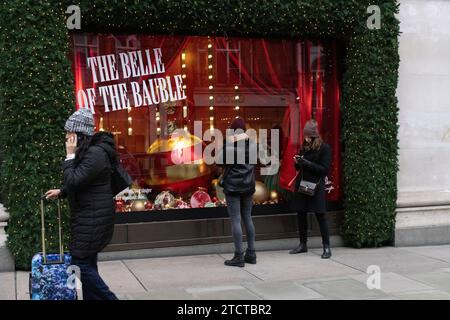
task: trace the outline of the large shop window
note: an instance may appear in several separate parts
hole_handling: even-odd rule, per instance
[[[72,51],[76,107],[90,107],[95,113],[96,130],[113,132],[121,161],[134,180],[132,188],[121,193],[116,199],[116,211],[122,213],[144,212],[158,214],[162,210],[181,213],[189,209],[225,207],[223,192],[217,184],[219,172],[216,165],[207,165],[194,150],[198,143],[204,149],[208,142],[194,132],[194,121],[201,121],[203,131],[213,128],[225,131],[236,116],[244,118],[248,127],[257,130],[268,129],[268,146],[273,135],[271,129],[279,129],[279,152],[280,166],[273,175],[261,175],[261,163],[257,167],[257,190],[254,197],[255,206],[268,208],[283,205],[289,198],[288,183],[295,175],[292,157],[298,149],[302,136],[302,126],[310,118],[317,119],[322,137],[333,149],[332,168],[327,179],[328,201],[340,201],[341,195],[339,128],[339,56],[336,41],[324,41],[182,36],[74,33]],[[192,154],[193,163],[174,163],[170,157],[174,150]],[[183,137],[171,137],[175,129],[183,129],[190,134]],[[159,87],[166,87],[168,96]]]

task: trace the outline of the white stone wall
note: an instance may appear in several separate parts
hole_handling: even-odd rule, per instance
[[[433,205],[450,204],[450,1],[416,0],[401,0],[399,17],[400,23],[400,56],[399,81],[397,92],[397,96],[399,100],[399,144],[400,148],[399,155],[400,170],[398,175],[399,205],[404,206],[419,204]]]
[[[400,55],[399,81],[397,92],[399,111],[399,160],[397,214],[396,221],[395,244],[400,246],[411,245],[446,244],[450,243],[450,1],[420,0],[400,0],[400,12],[398,16],[401,30],[399,51]]]

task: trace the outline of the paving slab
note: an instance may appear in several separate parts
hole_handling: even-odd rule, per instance
[[[429,290],[433,290],[433,287],[424,284],[420,282],[416,281],[395,273],[380,273],[380,290],[386,293],[406,292],[411,291]],[[351,278],[361,282],[361,283],[366,284],[368,279],[370,275],[366,274],[353,276],[355,275],[350,276]]]
[[[440,290],[450,292],[450,272],[443,270],[436,270],[436,271],[417,273],[413,273],[405,275],[407,277],[416,281],[418,281],[424,284]]]
[[[268,282],[253,284],[245,285],[249,290],[266,300],[296,300],[319,299],[324,297],[321,294],[294,281],[274,281],[272,282]]]
[[[404,300],[450,300],[450,293],[448,292],[437,290],[433,290],[429,291],[406,292],[394,294],[394,295],[397,299]]]
[[[255,265],[250,265],[246,264],[245,270],[262,280],[267,281],[277,281],[297,279],[307,279],[349,275],[356,274],[361,274],[361,271],[351,268],[328,259],[322,259],[317,255],[311,252],[293,255],[291,255],[286,251],[276,251],[274,252],[262,252],[257,254],[258,263]]]
[[[30,300],[29,285],[29,277],[30,273],[29,272],[21,271],[17,271],[16,274],[16,284],[17,296],[17,300]]]
[[[218,286],[199,288],[187,288],[186,292],[192,295],[195,299],[208,300],[261,300],[261,298],[242,286],[236,285],[231,286]]]
[[[338,280],[311,282],[306,283],[303,285],[317,292],[326,298],[336,300],[351,300],[355,299],[359,300],[364,299],[377,299],[388,298],[389,296],[379,290],[375,289],[369,290],[366,285],[356,280],[352,279],[342,279]]]
[[[387,247],[385,248],[363,249],[341,248],[337,248],[332,251],[333,253],[331,260],[359,270],[365,272],[369,266],[374,265],[380,267],[381,272],[393,272],[401,274],[419,272],[426,272],[443,268],[450,268],[450,263],[421,255],[416,253],[405,250],[402,248]],[[312,250],[314,253],[318,254],[322,251]]]
[[[1,273],[0,274],[0,300],[16,300],[16,295],[15,276],[15,272],[3,272]]]
[[[440,246],[431,246],[409,247],[404,247],[400,249],[413,253],[429,257],[450,263],[450,245],[442,245]]]
[[[121,300],[195,300],[194,296],[193,296],[182,289],[177,290],[165,290],[157,291],[150,293],[151,292],[141,293],[126,293],[118,294],[117,297]]]
[[[174,257],[168,258],[143,259],[133,260],[124,260],[125,263],[150,292],[161,289],[180,288],[205,287],[211,285],[228,285],[239,284],[243,282],[261,281],[244,269],[248,268],[229,267],[224,265],[224,258],[218,255],[204,255],[202,256]]]
[[[98,266],[100,275],[105,282],[110,288],[114,293],[145,293],[147,290],[143,286],[127,267],[122,261],[107,261],[103,262],[99,262]]]

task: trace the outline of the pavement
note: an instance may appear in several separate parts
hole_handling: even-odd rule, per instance
[[[120,299],[147,300],[195,300],[199,299],[230,300],[339,299],[426,300],[450,300],[450,245],[419,247],[388,247],[368,249],[356,249],[343,247],[333,248],[333,257],[328,260],[320,259],[322,249],[310,249],[307,254],[289,255],[287,251],[269,251],[257,252],[258,263],[241,268],[224,266],[224,260],[230,258],[230,254],[215,254],[139,259],[127,259],[99,262],[99,271],[105,281]],[[23,300],[29,299],[28,286],[28,272],[0,272],[0,299]]]

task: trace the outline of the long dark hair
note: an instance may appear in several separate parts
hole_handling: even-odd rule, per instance
[[[90,145],[92,137],[85,135],[86,134],[76,132],[77,138],[77,149],[75,155],[75,164],[78,164],[79,162],[83,157],[87,150]]]
[[[321,137],[319,136],[317,137],[311,137],[311,142],[306,142],[306,140],[303,140],[302,147],[300,148],[304,151],[308,151],[312,150],[316,151],[319,150],[323,143],[323,141]]]

